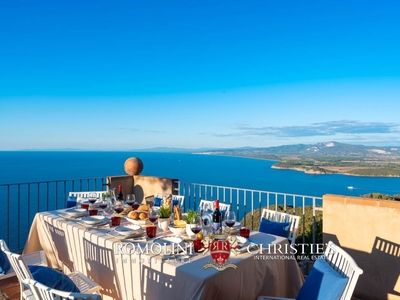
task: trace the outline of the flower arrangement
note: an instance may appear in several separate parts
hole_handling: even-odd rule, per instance
[[[171,214],[171,206],[167,204],[169,203],[164,202],[162,206],[159,209],[159,218],[169,218]]]
[[[190,223],[193,218],[198,216],[199,215],[197,211],[191,210],[189,209],[187,213],[186,220],[187,224],[191,224]]]

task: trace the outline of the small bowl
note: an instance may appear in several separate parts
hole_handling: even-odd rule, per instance
[[[180,228],[181,227],[177,227],[169,226],[169,229],[173,234],[178,236],[183,235],[186,233],[186,227]]]

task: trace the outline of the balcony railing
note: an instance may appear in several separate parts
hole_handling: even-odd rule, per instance
[[[6,184],[0,184],[0,203],[3,210],[0,216],[0,238],[5,239],[11,250],[16,251],[22,251],[24,247],[34,217],[37,212],[65,208],[69,192],[74,191],[106,190],[107,178],[87,178],[82,179]],[[189,209],[196,210],[201,199],[208,200],[218,199],[222,202],[231,204],[231,208],[236,214],[239,221],[243,219],[244,225],[254,230],[263,207],[268,207],[290,213],[294,213],[300,209],[302,217],[303,244],[306,223],[305,216],[307,207],[312,208],[312,242],[316,243],[316,212],[322,210],[322,198],[312,196],[289,194],[258,190],[193,183],[179,182],[178,193],[185,196],[184,211]],[[249,214],[250,218],[244,219]]]

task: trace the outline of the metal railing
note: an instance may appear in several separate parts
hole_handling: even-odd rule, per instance
[[[69,192],[76,191],[106,190],[106,178],[89,178],[84,179],[63,180],[9,184],[0,184],[0,204],[3,209],[0,215],[0,238],[5,239],[10,248],[14,251],[22,251],[24,247],[34,217],[37,212],[65,208]],[[238,221],[242,221],[246,227],[257,230],[262,208],[266,207],[280,211],[302,215],[302,231],[303,243],[305,242],[306,222],[306,211],[312,209],[312,243],[316,242],[316,213],[322,210],[322,198],[317,197],[273,192],[240,188],[183,182],[178,182],[178,194],[185,196],[183,211],[187,211],[188,209],[197,210],[200,200],[212,200],[219,199],[221,202],[231,204],[231,209],[236,213]]]
[[[185,196],[184,209],[196,209],[201,200],[220,200],[221,203],[231,204],[231,210],[235,211],[238,220],[245,226],[252,229],[258,229],[262,209],[267,207],[274,210],[301,216],[301,233],[302,243],[306,243],[305,237],[307,221],[307,215],[311,214],[311,232],[312,238],[310,243],[316,244],[317,234],[317,217],[318,211],[322,219],[322,198],[320,197],[292,194],[240,188],[203,184],[179,182],[179,194]]]
[[[0,215],[0,238],[6,241],[11,250],[16,251],[22,251],[24,247],[34,217],[37,212],[60,209],[66,207],[69,192],[74,191],[105,190],[106,178],[86,178],[84,179],[62,180],[8,184],[0,184],[0,207],[2,207]]]

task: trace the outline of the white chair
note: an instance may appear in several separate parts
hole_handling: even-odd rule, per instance
[[[306,290],[313,290],[312,297],[309,296],[307,300],[309,300],[323,297],[322,294],[329,289],[333,289],[333,293],[338,292],[340,296],[334,299],[346,300],[350,300],[354,291],[357,282],[359,277],[363,272],[363,271],[357,264],[351,256],[341,248],[333,243],[332,241],[329,241],[323,256],[320,260],[326,262],[330,269],[328,272],[332,272],[338,274],[338,279],[349,278],[343,289],[338,289],[335,285],[335,279],[330,278],[323,284],[322,282],[323,278],[330,276],[326,273],[321,273],[323,269],[318,269],[314,266],[302,287],[296,299],[300,298],[303,299],[307,292]],[[284,298],[263,296],[259,296],[256,300],[288,300],[293,298]],[[313,280],[317,275],[321,281]],[[328,300],[325,296],[323,299]],[[314,263],[317,264],[318,260]]]
[[[21,282],[25,285],[32,291],[35,296],[37,300],[52,300],[56,299],[60,300],[62,299],[91,300],[102,300],[101,296],[98,294],[76,293],[70,292],[66,292],[54,289],[42,284],[34,279],[26,279]]]
[[[20,284],[21,295],[21,299],[26,298],[26,296],[30,294],[29,292],[25,292],[25,287],[22,281],[26,279],[33,279],[32,275],[28,267],[27,261],[24,260],[24,256],[16,253],[11,252],[6,245],[5,241],[0,240],[0,245],[1,249],[7,256],[9,260],[11,265],[15,272],[19,280]],[[82,293],[93,293],[98,291],[103,288],[83,274],[77,271],[68,274],[66,274],[75,284]]]
[[[205,209],[207,206],[208,210],[214,211],[215,209],[215,201],[205,200],[200,200],[199,207],[199,209],[200,211]],[[220,201],[219,206],[220,211],[226,210],[224,211],[229,211],[231,207],[231,204],[221,203]]]
[[[47,260],[44,251],[38,251],[28,254],[21,255],[21,256],[27,264],[32,265],[43,266],[47,266]],[[20,272],[18,267],[16,268],[17,272],[15,271],[13,262],[10,258],[9,253],[11,253],[8,248],[4,240],[0,239],[0,248],[7,256],[10,262],[11,267],[9,271],[5,274],[0,275],[0,280],[14,276],[20,277],[18,272]],[[20,299],[34,299],[34,297],[30,290],[27,290],[20,281]]]
[[[177,200],[179,205],[179,206],[183,207],[184,203],[184,196],[176,195],[172,195],[172,200],[172,201]],[[155,194],[154,198],[160,198],[162,199],[166,196],[168,196],[172,194],[166,194],[158,193],[160,194]],[[173,211],[173,207],[171,207],[172,213]],[[161,204],[162,206],[162,201]]]
[[[24,259],[28,265],[34,265],[47,266],[47,259],[43,250],[31,253],[22,255]],[[0,274],[0,280],[16,276],[16,274],[13,268],[11,267],[9,271],[5,274]],[[0,240],[0,244],[1,242],[3,240]]]
[[[288,222],[290,223],[288,238],[288,239],[292,245],[293,243],[294,245],[296,237],[299,224],[300,220],[300,216],[296,216],[294,215],[267,209],[263,209],[260,220],[260,225],[261,223],[262,218],[266,218],[270,221],[279,222]]]

